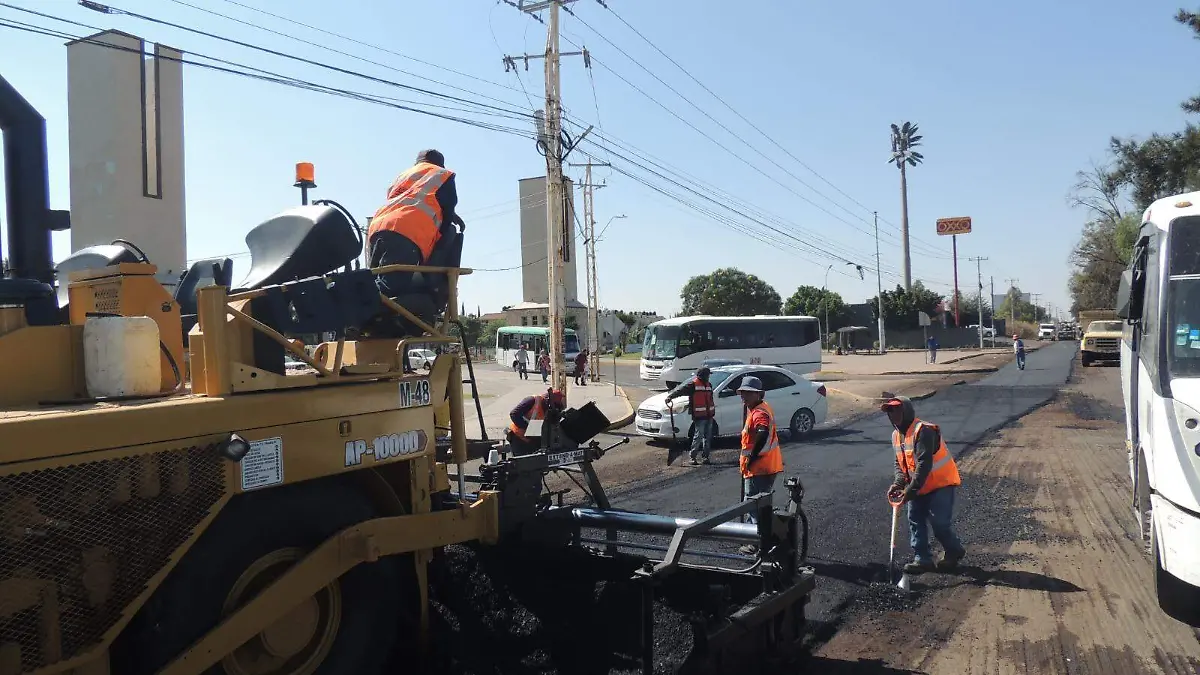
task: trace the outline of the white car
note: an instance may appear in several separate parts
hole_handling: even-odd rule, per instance
[[[762,381],[766,400],[776,414],[776,424],[780,432],[790,432],[792,437],[803,436],[825,420],[828,406],[826,388],[821,383],[809,381],[782,367],[759,365],[730,365],[713,368],[710,376],[716,407],[714,438],[741,434],[743,424],[743,405],[736,391],[745,376],[756,376]],[[635,428],[638,434],[657,440],[689,439],[692,431],[692,420],[688,412],[688,399],[682,396],[675,398],[668,409],[665,392],[646,399],[638,408],[635,419]]]
[[[1056,328],[1055,324],[1040,324],[1038,332],[1038,340],[1055,340],[1057,336],[1056,333]]]
[[[431,369],[436,357],[435,351],[428,349],[411,349],[408,351],[409,367],[413,369]]]
[[[984,338],[995,338],[995,331],[994,327],[990,326],[985,326],[981,329],[978,324],[972,324],[967,327],[975,329],[978,332],[982,332]]]

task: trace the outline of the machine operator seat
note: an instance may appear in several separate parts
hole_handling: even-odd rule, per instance
[[[450,294],[449,275],[444,273],[414,272],[407,288],[398,288],[393,299],[428,324],[434,324],[436,318],[446,310]],[[407,319],[387,313],[378,317],[364,327],[364,333],[370,337],[393,338],[420,335],[424,332]],[[463,243],[462,233],[455,229],[439,238],[425,265],[431,267],[460,267]]]
[[[210,258],[197,261],[185,272],[175,290],[174,298],[180,309],[184,343],[187,347],[189,331],[198,321],[197,301],[199,288],[216,285],[230,287],[232,280],[233,264],[231,258]]]
[[[145,262],[145,257],[136,248],[117,243],[106,245],[96,245],[83,248],[73,253],[55,266],[57,289],[58,305],[65,313],[68,307],[69,299],[68,291],[70,274],[83,270],[99,269],[123,263]]]
[[[362,250],[362,244],[354,224],[343,212],[330,206],[307,205],[289,209],[258,225],[247,234],[245,240],[252,257],[251,268],[247,276],[238,286],[238,290],[251,290],[295,280],[324,275],[349,264],[359,256]]]

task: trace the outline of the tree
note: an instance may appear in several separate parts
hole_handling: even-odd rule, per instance
[[[1122,175],[1110,167],[1102,164],[1094,163],[1089,170],[1076,172],[1077,180],[1068,199],[1071,206],[1091,210],[1098,218],[1106,220],[1117,220],[1121,218],[1125,209],[1124,200],[1121,195],[1122,187]]]
[[[1200,40],[1200,13],[1189,12],[1180,8],[1174,19],[1179,23],[1187,26],[1193,31],[1193,36]],[[1200,112],[1200,96],[1194,96],[1181,104],[1182,109],[1190,113],[1195,113]]]
[[[924,312],[932,316],[936,311],[937,306],[943,299],[941,295],[926,288],[918,279],[909,291],[898,285],[894,291],[884,291],[882,295],[885,313],[885,326],[901,330],[920,328],[919,312]],[[873,315],[878,319],[878,303],[873,299],[868,301],[872,308]]]
[[[909,249],[909,232],[906,166],[916,166],[923,161],[923,154],[914,150],[921,142],[922,136],[918,135],[918,125],[905,121],[902,125],[891,124],[891,143],[892,153],[888,162],[895,164],[900,171],[902,200],[902,221],[901,225],[904,261],[903,271],[904,287],[911,290],[911,263]]]
[[[1127,215],[1117,220],[1100,220],[1087,223],[1070,257],[1074,270],[1068,282],[1068,288],[1072,298],[1072,314],[1080,310],[1110,308],[1114,305],[1121,272],[1128,266],[1140,223],[1136,216]]]
[[[574,330],[579,330],[579,325],[577,316],[573,314],[568,314],[564,320],[564,328]]]
[[[979,294],[969,293],[965,294],[960,290],[958,307],[960,324],[964,326],[979,323],[980,311],[980,298]],[[983,317],[983,325],[988,325],[992,316],[992,307],[988,296],[984,295],[982,299]],[[948,300],[947,311],[953,312],[953,303]]]
[[[1133,202],[1140,209],[1146,208],[1156,199],[1200,188],[1200,127],[1189,123],[1183,131],[1166,134],[1155,133],[1145,140],[1111,138],[1110,150],[1115,159],[1113,176],[1124,187],[1128,188]]]
[[[828,321],[833,322],[839,319],[846,309],[845,303],[839,294],[822,288],[807,285],[798,287],[796,291],[788,298],[783,307],[783,314],[793,316],[800,315],[813,316],[821,319],[823,325],[826,320],[826,311],[828,311]],[[824,329],[828,333],[828,326]]]
[[[716,316],[737,316],[761,314],[770,315],[780,315],[781,297],[771,286],[756,276],[748,274],[734,268],[721,268],[707,275],[692,277],[681,290],[680,298],[682,302],[681,313],[685,315],[705,314]]]
[[[483,347],[494,346],[496,343],[496,334],[499,329],[507,325],[505,321],[501,320],[492,320],[482,327],[478,344]]]
[[[1006,294],[1004,300],[997,309],[997,315],[1006,318],[1012,317],[1019,321],[1037,322],[1043,314],[1042,309],[1023,299],[1023,295],[1019,288],[1013,286]]]
[[[466,335],[464,340],[457,324],[452,324],[448,331],[450,336],[462,339],[467,346],[479,345],[484,331],[483,323],[478,316],[460,315],[459,321],[465,330]]]

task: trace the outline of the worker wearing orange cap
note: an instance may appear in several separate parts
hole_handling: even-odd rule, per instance
[[[937,426],[916,418],[912,402],[906,397],[892,397],[881,406],[894,427],[892,438],[895,455],[895,479],[887,496],[893,504],[907,503],[911,545],[915,559],[904,567],[905,573],[916,574],[934,569],[951,570],[965,555],[965,549],[952,527],[952,518],[955,488],[961,484],[959,472]],[[935,566],[929,541],[927,524],[931,525],[935,536],[944,549],[944,557]]]
[[[548,409],[561,412],[565,407],[565,397],[562,391],[549,388],[546,393],[526,397],[510,411],[510,425],[505,436],[515,452],[524,454],[538,450],[537,446],[525,436],[530,422],[537,420],[545,420]]]

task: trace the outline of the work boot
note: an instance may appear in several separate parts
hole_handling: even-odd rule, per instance
[[[701,463],[704,465],[710,465],[711,461],[709,457],[705,456],[702,461]]]
[[[921,574],[927,572],[933,571],[935,567],[934,563],[917,559],[910,562],[904,566],[903,571],[908,574]]]
[[[945,571],[951,571],[955,569],[962,558],[965,557],[965,550],[954,554],[948,553],[944,554],[942,558],[937,564],[938,570]]]
[[[751,556],[757,555],[758,551],[758,547],[753,544],[748,544],[741,546],[738,550],[742,555]]]
[[[695,466],[699,465],[699,462],[695,456],[691,456],[690,461],[691,465]]]

